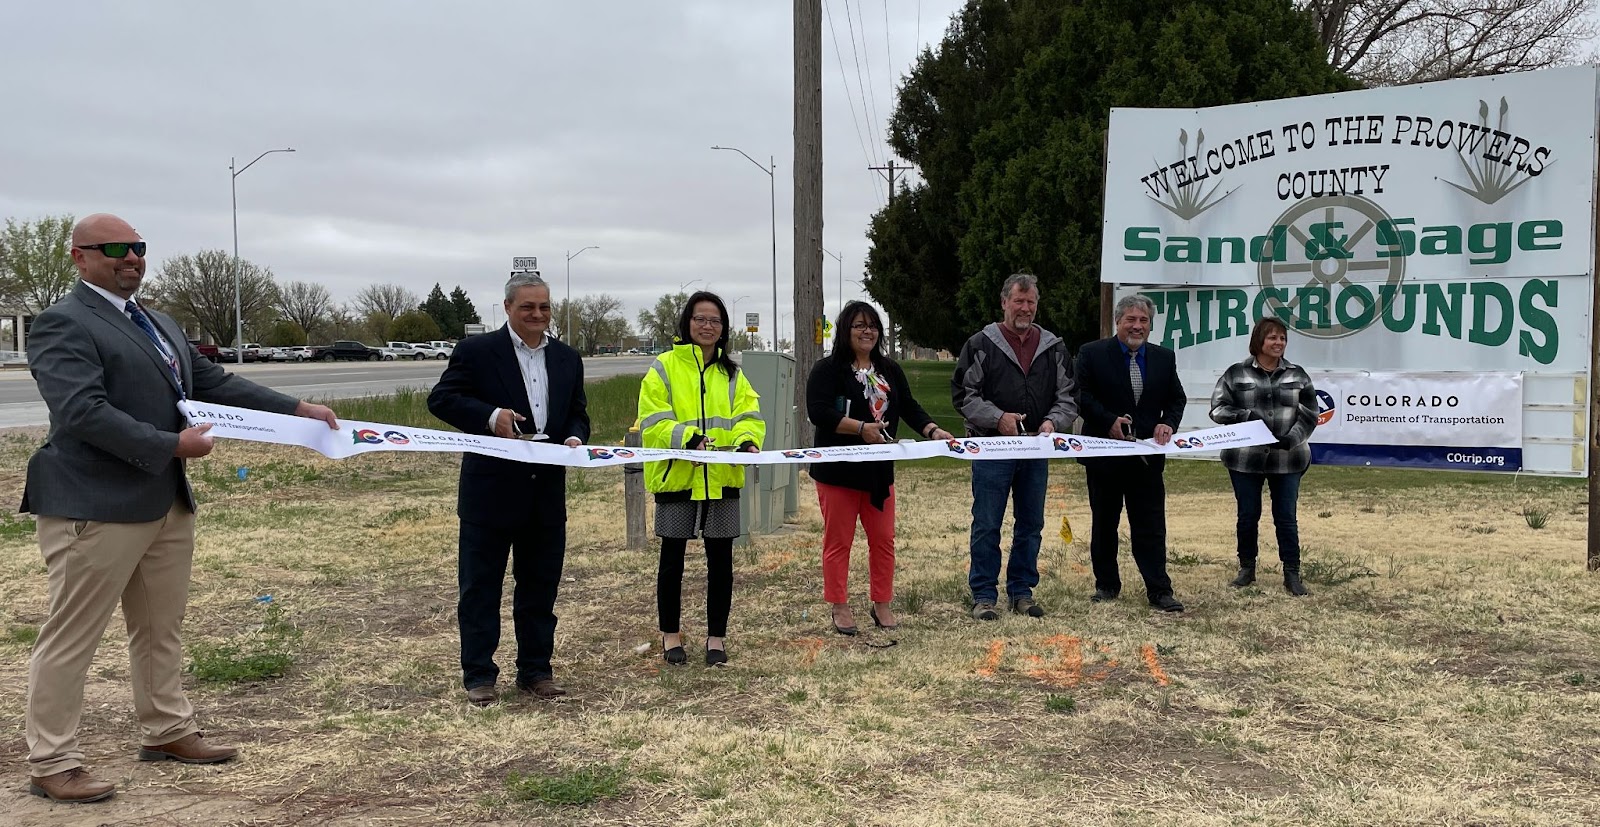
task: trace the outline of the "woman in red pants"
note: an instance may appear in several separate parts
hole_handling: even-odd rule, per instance
[[[807,413],[816,430],[814,442],[817,447],[894,443],[901,420],[925,438],[950,439],[951,434],[938,426],[912,396],[901,367],[881,352],[882,320],[875,308],[863,302],[850,302],[838,317],[832,351],[812,369],[807,386]],[[871,608],[868,612],[876,626],[892,630],[899,624],[892,610],[895,518],[893,461],[815,463],[808,471],[816,486],[824,524],[822,559],[825,600],[830,604],[834,631],[853,636],[858,630],[848,599],[849,559],[858,519],[868,539]]]

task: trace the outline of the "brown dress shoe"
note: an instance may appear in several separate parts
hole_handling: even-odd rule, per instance
[[[529,685],[518,685],[523,692],[531,694],[543,699],[551,699],[569,694],[566,689],[555,683],[553,679],[545,678],[536,681]]]
[[[31,794],[64,803],[86,803],[104,800],[112,797],[115,793],[115,784],[96,780],[84,769],[79,767],[46,776],[32,778],[29,789]]]
[[[138,760],[145,761],[173,760],[190,764],[211,764],[229,761],[238,755],[238,748],[207,743],[201,733],[192,733],[175,741],[160,746],[141,747],[138,754]]]
[[[466,697],[470,704],[482,707],[494,704],[497,700],[497,694],[493,685],[481,685],[466,689]]]

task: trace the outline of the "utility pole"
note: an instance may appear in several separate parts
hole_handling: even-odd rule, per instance
[[[909,168],[905,165],[896,165],[895,160],[891,157],[885,166],[869,166],[869,170],[878,172],[887,179],[889,187],[888,203],[892,206],[896,188],[895,183],[897,171],[902,174]]]
[[[822,285],[823,191],[822,124],[822,13],[821,0],[794,0],[794,245],[794,273],[795,412],[806,411],[806,379],[813,365],[820,359],[822,350],[814,335],[823,313]],[[796,442],[799,447],[811,446],[811,429],[796,427]]]

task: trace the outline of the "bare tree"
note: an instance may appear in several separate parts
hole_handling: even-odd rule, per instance
[[[387,322],[391,322],[402,313],[415,309],[420,305],[420,299],[416,294],[398,285],[390,284],[368,285],[360,291],[353,298],[356,314],[361,317],[381,317]]]
[[[1301,6],[1311,13],[1333,66],[1368,86],[1397,85],[1446,79],[1523,71],[1577,62],[1587,57],[1580,52],[1598,31],[1591,15],[1596,0],[1301,0]]]
[[[234,259],[224,250],[204,250],[192,255],[181,255],[162,262],[159,274],[142,289],[143,294],[154,304],[183,322],[195,324],[215,342],[226,343],[235,340],[234,287]],[[271,271],[242,259],[239,263],[239,301],[245,323],[247,342],[252,334],[265,333],[264,326],[274,319],[278,292]]]
[[[0,302],[21,305],[20,309],[36,313],[53,304],[68,293],[77,282],[77,269],[71,257],[70,238],[74,219],[70,214],[20,222],[8,218],[0,235]]]
[[[302,281],[291,281],[279,288],[277,309],[283,318],[293,322],[311,339],[315,339],[317,334],[327,322],[334,306],[329,292],[323,285]]]

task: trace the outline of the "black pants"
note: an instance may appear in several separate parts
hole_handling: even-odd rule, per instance
[[[1165,493],[1163,476],[1165,456],[1147,456],[1148,464],[1135,457],[1103,459],[1086,466],[1086,483],[1092,515],[1090,552],[1096,588],[1113,594],[1120,593],[1122,584],[1118,564],[1119,525],[1124,503],[1128,511],[1131,551],[1151,600],[1172,593],[1172,583],[1166,571]]]
[[[467,688],[494,684],[500,672],[493,659],[499,643],[502,587],[509,556],[515,583],[513,597],[513,626],[517,645],[516,683],[523,686],[553,676],[551,661],[557,619],[553,612],[564,562],[565,525],[537,526],[522,531],[509,531],[464,521],[460,528],[458,567],[458,606],[463,684]]]
[[[731,605],[733,582],[732,538],[704,538],[707,563],[707,635],[713,637],[725,637]],[[658,569],[657,592],[659,627],[664,634],[680,632],[682,579],[685,565],[685,552],[688,540],[661,537],[662,544]]]

